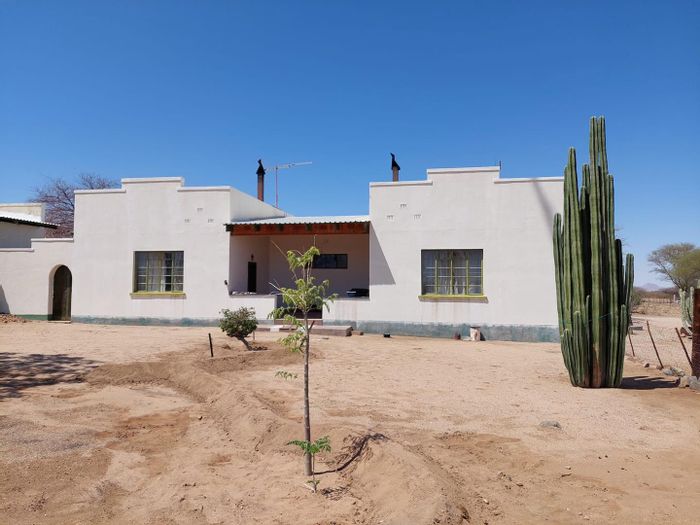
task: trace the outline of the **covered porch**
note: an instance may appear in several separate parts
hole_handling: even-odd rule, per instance
[[[286,254],[288,250],[304,251],[314,244],[321,251],[314,263],[314,275],[318,281],[328,279],[330,283],[330,293],[337,293],[341,300],[367,300],[369,293],[369,216],[336,216],[332,217],[291,217],[233,222],[226,225],[226,229],[230,234],[230,248],[228,289],[232,307],[244,306],[255,307],[258,318],[265,318],[274,307],[279,305],[279,297],[276,287],[289,287],[293,285],[293,278],[287,265]],[[323,312],[317,312],[319,318],[323,316]]]

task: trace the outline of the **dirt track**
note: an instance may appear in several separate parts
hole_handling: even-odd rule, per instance
[[[323,475],[317,496],[304,489],[301,457],[284,443],[301,436],[301,381],[274,378],[276,369],[301,372],[301,359],[280,349],[270,334],[261,337],[268,349],[250,354],[215,331],[216,358],[209,359],[205,328],[110,327],[31,323],[2,325],[0,335],[0,523],[234,523],[373,524],[542,523],[683,523],[700,513],[700,397],[631,362],[626,365],[625,389],[592,391],[569,386],[557,346],[369,336],[315,338],[312,365],[312,414],[315,436],[330,435],[334,451],[319,459],[319,470],[332,469],[359,453],[342,472]],[[558,421],[562,428],[539,426],[544,419]]]

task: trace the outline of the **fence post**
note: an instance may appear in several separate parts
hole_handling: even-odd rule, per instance
[[[692,360],[691,367],[693,376],[698,377],[700,376],[700,287],[697,287],[694,292],[693,302],[694,302],[693,308],[692,339]]]
[[[632,353],[632,356],[635,357],[635,353],[632,341],[631,336],[630,330],[628,328],[628,338]]]
[[[656,346],[651,332],[649,321],[648,320],[646,321],[647,329],[648,333],[658,360],[661,367],[663,370],[663,364],[661,360]],[[699,350],[699,361],[700,359],[700,348]]]
[[[679,330],[677,329],[679,328],[675,328],[676,333],[681,344],[689,364],[691,367],[691,371],[692,369],[692,363],[690,358]]]

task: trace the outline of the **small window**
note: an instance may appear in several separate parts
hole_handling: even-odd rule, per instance
[[[150,251],[148,252],[135,252],[135,274],[134,292],[183,292],[184,262],[184,251]]]
[[[483,295],[483,250],[477,249],[473,250],[422,250],[421,259],[422,294],[451,295]]]
[[[348,269],[348,258],[347,254],[321,254],[314,257],[312,265],[312,268],[317,269]]]

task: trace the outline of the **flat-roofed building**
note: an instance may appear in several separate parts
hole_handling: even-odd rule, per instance
[[[314,262],[314,275],[331,281],[331,291],[340,295],[327,311],[318,313],[323,323],[349,325],[370,332],[448,336],[478,326],[486,339],[529,340],[558,340],[552,244],[552,217],[562,209],[563,178],[503,179],[497,167],[429,169],[425,180],[370,183],[368,215],[294,217],[267,203],[228,186],[186,187],[182,178],[123,179],[118,189],[76,191],[74,235],[73,239],[49,239],[37,229],[36,237],[7,241],[0,248],[0,309],[29,317],[71,319],[77,322],[215,324],[222,308],[253,307],[262,322],[280,301],[276,288],[292,284],[284,253],[289,249],[304,250],[314,243],[322,253]]]

